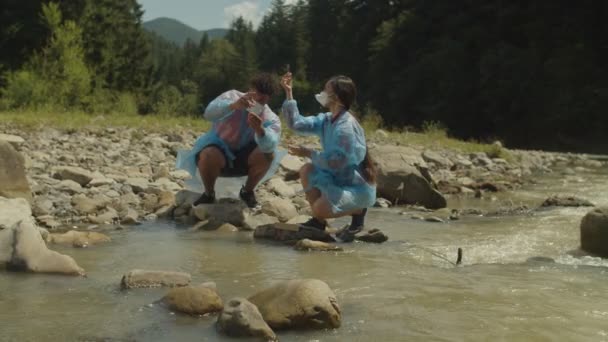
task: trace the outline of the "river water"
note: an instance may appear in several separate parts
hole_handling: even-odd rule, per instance
[[[25,274],[0,273],[0,341],[229,341],[214,330],[215,317],[190,317],[172,313],[153,303],[164,295],[166,289],[119,290],[120,275],[133,268],[177,270],[192,273],[194,283],[214,281],[225,301],[236,296],[246,297],[278,280],[298,278],[316,278],[326,281],[336,293],[343,312],[343,324],[340,329],[323,331],[279,332],[280,341],[555,341],[608,341],[608,261],[574,253],[579,245],[579,222],[589,208],[545,210],[530,216],[511,216],[495,218],[470,217],[444,224],[417,221],[395,209],[375,210],[370,213],[367,225],[379,227],[391,237],[384,245],[352,244],[342,253],[297,252],[287,247],[253,240],[250,233],[190,232],[169,222],[149,224],[134,229],[112,233],[113,243],[86,249],[53,248],[75,258],[88,272],[88,278]],[[450,208],[493,208],[509,203],[536,206],[551,194],[574,194],[601,205],[608,205],[608,169],[565,176],[558,173],[537,177],[537,183],[521,190],[482,200],[450,200]],[[463,249],[463,266],[452,265],[459,247]],[[557,262],[526,261],[535,256],[551,257]]]

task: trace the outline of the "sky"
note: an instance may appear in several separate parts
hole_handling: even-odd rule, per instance
[[[241,16],[250,21],[257,27],[265,13],[269,8],[272,0],[137,0],[143,6],[144,12],[144,21],[148,21],[160,17],[167,17],[176,19],[194,28],[201,30],[205,30],[213,28],[228,28],[232,19]],[[286,3],[295,3],[295,0],[287,0]]]

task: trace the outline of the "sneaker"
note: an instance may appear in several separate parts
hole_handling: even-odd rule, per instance
[[[325,231],[327,224],[326,222],[323,222],[313,217],[309,220],[304,223],[303,223],[298,226],[303,229],[310,229],[322,231]]]
[[[205,191],[194,203],[193,201],[193,206],[197,206],[200,204],[210,204],[215,203],[216,199],[215,197],[215,193],[213,191],[211,194],[207,194]]]
[[[350,225],[336,233],[336,238],[340,240],[342,242],[349,243],[354,241],[355,240],[355,236],[362,231],[363,231],[364,227],[365,226],[356,226]]]
[[[240,198],[249,208],[254,209],[259,207],[259,204],[255,196],[255,192],[253,191],[246,191],[243,186],[240,191],[239,196]]]

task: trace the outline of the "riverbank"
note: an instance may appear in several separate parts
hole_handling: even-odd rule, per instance
[[[190,177],[186,172],[174,169],[177,150],[190,148],[195,139],[209,126],[202,120],[191,118],[138,117],[112,115],[92,117],[84,114],[41,115],[37,113],[1,113],[0,132],[14,137],[12,143],[24,158],[25,173],[32,193],[32,208],[38,224],[50,229],[82,224],[92,228],[101,225],[130,225],[159,218],[176,216],[174,211],[186,202],[176,194],[188,187]],[[443,132],[411,133],[397,133],[375,130],[367,133],[370,149],[380,168],[378,195],[390,201],[380,201],[378,205],[420,205],[430,209],[446,208],[446,197],[491,197],[493,193],[516,189],[533,180],[533,174],[550,173],[555,167],[566,168],[567,177],[576,177],[577,172],[602,166],[600,162],[583,155],[508,150],[497,143],[492,145],[464,142],[448,138]],[[305,161],[288,155],[282,162],[280,171],[273,179],[258,188],[258,196],[265,208],[264,213],[288,221],[309,214],[310,209],[303,197],[299,183],[293,176]],[[315,140],[296,137],[287,132],[281,144],[316,144]]]

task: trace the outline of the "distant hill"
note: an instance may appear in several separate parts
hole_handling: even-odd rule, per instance
[[[203,31],[197,30],[177,20],[169,18],[157,18],[143,23],[143,27],[147,30],[153,32],[170,41],[182,46],[188,38],[195,42],[199,42],[206,31],[210,39],[223,38],[229,30],[220,28]]]

